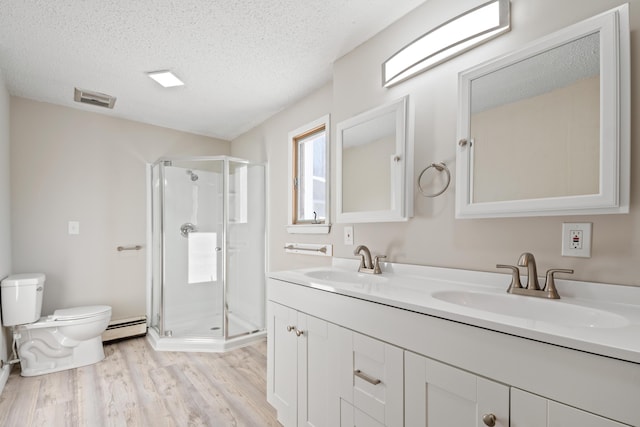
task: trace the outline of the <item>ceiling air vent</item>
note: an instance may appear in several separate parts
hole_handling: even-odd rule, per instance
[[[116,99],[115,97],[106,94],[79,89],[75,87],[74,96],[74,101],[79,102],[112,109],[114,106]]]

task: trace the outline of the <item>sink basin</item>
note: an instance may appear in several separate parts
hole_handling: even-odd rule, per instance
[[[303,273],[310,278],[324,281],[354,284],[372,284],[383,283],[389,280],[385,278],[385,276],[354,272],[335,270],[315,270]]]
[[[560,326],[573,327],[600,328],[617,328],[626,326],[629,322],[625,317],[602,310],[565,303],[560,300],[549,300],[535,297],[506,294],[495,294],[467,291],[439,291],[432,294],[434,298],[445,302],[502,315],[527,319]]]

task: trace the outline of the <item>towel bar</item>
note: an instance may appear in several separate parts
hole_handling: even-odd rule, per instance
[[[325,246],[318,248],[309,248],[299,247],[292,245],[288,245],[283,248],[285,249],[293,250],[308,251],[319,252],[326,253],[327,249]]]
[[[117,251],[123,251],[136,250],[140,250],[144,247],[140,245],[136,245],[134,246],[119,246],[117,247]]]
[[[284,246],[285,252],[290,253],[294,253],[307,255],[322,256],[333,256],[333,248],[331,244],[321,244],[303,243],[299,243],[287,242]]]

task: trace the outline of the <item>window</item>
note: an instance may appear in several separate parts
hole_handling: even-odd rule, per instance
[[[326,216],[326,133],[325,126],[320,127],[293,139],[294,161],[293,191],[294,197],[294,213],[293,218],[295,224],[306,223],[324,223]]]
[[[328,175],[329,121],[329,116],[326,116],[289,133],[289,175],[290,179],[289,190],[289,232],[296,233],[329,233],[329,179]]]

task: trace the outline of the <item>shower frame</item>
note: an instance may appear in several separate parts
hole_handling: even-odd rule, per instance
[[[148,257],[147,261],[148,281],[147,305],[149,333],[148,338],[155,350],[178,351],[224,351],[241,346],[266,336],[266,271],[267,259],[266,242],[267,238],[266,197],[266,165],[228,156],[195,156],[191,157],[162,157],[148,167],[148,238]],[[166,251],[165,208],[165,185],[159,185],[157,206],[161,208],[155,217],[154,210],[156,204],[154,200],[154,168],[158,166],[158,179],[162,182],[165,178],[164,167],[181,162],[214,162],[219,160],[223,165],[222,177],[223,195],[222,221],[223,225],[221,234],[222,246],[222,333],[222,337],[197,336],[175,337],[165,328],[166,310],[165,292],[166,276]],[[254,166],[260,166],[264,169],[262,183],[265,193],[265,204],[263,212],[264,227],[263,250],[263,280],[262,285],[264,298],[262,302],[263,321],[261,328],[231,335],[229,334],[228,273],[228,243],[229,213],[229,176],[230,162]],[[154,221],[159,221],[160,240],[157,248],[153,237]],[[154,313],[154,286],[159,286],[159,313]],[[160,277],[155,277],[157,267],[153,264],[155,260],[160,262]],[[156,259],[155,250],[160,250],[160,256]],[[154,315],[159,315],[159,319],[153,319]],[[154,282],[160,280],[159,284]]]

